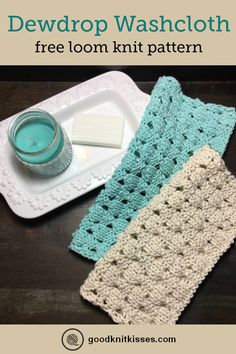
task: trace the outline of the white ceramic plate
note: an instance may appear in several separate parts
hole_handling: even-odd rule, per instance
[[[7,128],[13,116],[0,123],[0,191],[15,214],[25,218],[33,218],[38,217],[70,201],[103,184],[109,179],[124,153],[139,124],[142,115],[150,97],[139,89],[130,77],[123,73],[112,71],[99,76],[73,87],[30,108],[37,108],[44,109],[53,115],[62,125],[70,137],[74,113],[79,111],[85,113],[115,115],[122,115],[126,118],[124,130],[123,144],[121,149],[73,145],[73,160],[68,169],[58,176],[49,178],[35,175],[24,169],[14,156],[7,139]]]

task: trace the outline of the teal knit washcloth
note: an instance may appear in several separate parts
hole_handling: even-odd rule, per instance
[[[79,228],[74,233],[70,249],[94,261],[99,260],[115,242],[117,237],[137,214],[140,209],[146,206],[155,194],[159,193],[160,188],[169,181],[172,175],[176,173],[195,151],[208,144],[222,156],[235,124],[236,118],[235,109],[213,104],[206,104],[197,99],[193,99],[184,95],[177,80],[171,77],[162,77],[158,81],[152,93],[150,102],[146,109],[140,126],[130,144],[126,154],[112,176],[98,196],[93,206],[89,209],[89,213],[82,221]]]

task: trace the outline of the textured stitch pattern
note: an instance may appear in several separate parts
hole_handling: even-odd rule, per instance
[[[118,234],[122,232],[136,215],[140,209],[146,206],[153,196],[157,194],[162,186],[167,183],[172,175],[177,172],[195,151],[208,144],[222,155],[234,127],[236,118],[235,109],[213,104],[205,104],[198,99],[192,99],[183,95],[178,81],[170,77],[161,77],[151,94],[151,99],[135,137],[131,142],[127,153],[118,167],[97,198],[95,203],[90,209],[88,214],[82,221],[78,230],[74,232],[70,249],[94,261],[100,259],[116,240]]]
[[[107,253],[104,258],[98,261],[95,267],[81,288],[81,295],[86,299],[99,306],[109,313],[115,322],[129,324],[174,324],[182,311],[188,303],[199,285],[211,270],[220,257],[229,247],[236,235],[236,180],[225,167],[224,162],[217,153],[208,147],[204,147],[192,157],[182,170],[173,177],[170,183],[162,188],[160,194],[154,197],[148,205],[140,211],[137,217],[119,237],[117,242]]]

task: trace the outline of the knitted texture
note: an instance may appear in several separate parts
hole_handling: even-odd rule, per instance
[[[81,295],[86,299],[99,306],[109,313],[115,322],[130,324],[174,324],[200,284],[221,256],[229,247],[236,235],[236,179],[226,169],[223,161],[218,154],[208,147],[204,147],[192,157],[182,170],[173,177],[169,185],[163,187],[159,195],[155,196],[147,206],[141,210],[137,217],[119,237],[117,242],[107,253],[104,259],[99,260],[81,289]]]
[[[70,248],[84,256],[93,260],[100,259],[116,240],[118,234],[122,233],[141,208],[145,207],[154,195],[158,193],[161,187],[168,182],[171,176],[176,173],[195,151],[208,144],[222,155],[232,131],[236,120],[235,109],[213,104],[205,104],[198,99],[192,99],[184,95],[179,84],[173,77],[161,77],[152,93],[150,102],[144,114],[141,124],[129,146],[127,153],[118,167],[97,198],[95,203],[90,209],[88,214],[82,221],[78,230],[74,232]]]

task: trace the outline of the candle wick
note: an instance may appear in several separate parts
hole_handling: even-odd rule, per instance
[[[31,140],[33,145],[36,145],[37,143],[31,136],[30,140]]]

